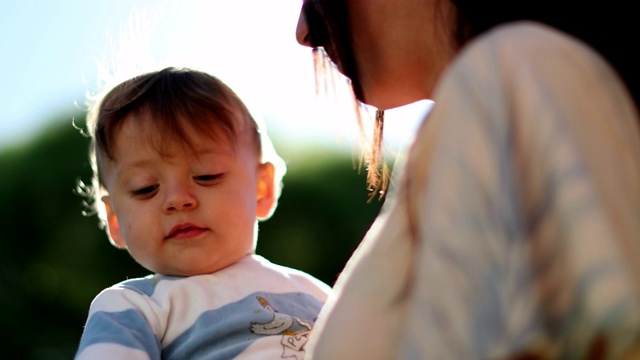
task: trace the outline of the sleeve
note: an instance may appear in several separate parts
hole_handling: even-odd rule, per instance
[[[92,302],[75,360],[124,359],[160,359],[161,348],[159,339],[157,334],[161,334],[156,306],[148,296],[136,290],[121,286],[116,286],[103,291]]]
[[[413,280],[399,352],[406,358],[461,359],[503,359],[531,355],[535,358],[617,358],[625,353],[640,333],[640,308],[638,302],[638,242],[640,235],[637,219],[640,213],[637,116],[628,95],[613,71],[591,51],[559,34],[523,26],[505,34],[493,34],[466,49],[445,75],[434,99],[436,105],[411,152],[405,178],[409,187],[405,193],[412,221],[418,228]]]

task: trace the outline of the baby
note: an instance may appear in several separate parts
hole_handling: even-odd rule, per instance
[[[76,359],[158,359],[303,358],[308,337],[318,313],[331,290],[326,284],[303,272],[273,264],[255,253],[259,220],[268,220],[276,207],[285,167],[266,134],[257,124],[239,97],[220,80],[206,73],[189,69],[168,68],[129,79],[112,89],[89,111],[88,122],[92,143],[91,157],[95,176],[93,187],[95,202],[113,245],[128,251],[136,261],[154,274],[143,278],[126,280],[102,291],[92,302]]]

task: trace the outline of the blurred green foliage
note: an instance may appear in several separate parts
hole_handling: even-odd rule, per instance
[[[86,181],[91,177],[87,158],[88,140],[71,126],[71,116],[62,116],[39,136],[28,142],[0,150],[0,228],[2,232],[2,249],[0,253],[0,321],[4,358],[19,359],[68,359],[73,356],[81,334],[91,300],[102,289],[128,278],[143,276],[149,273],[130,258],[127,252],[111,246],[104,232],[98,226],[97,218],[83,216],[83,199],[73,191],[80,179]],[[261,224],[257,252],[276,263],[304,270],[331,285],[377,214],[382,203],[378,201],[367,203],[364,175],[353,169],[351,155],[344,152],[309,149],[308,155],[280,153],[288,162],[288,172],[284,179],[284,189],[274,216]],[[81,114],[75,118],[82,123],[84,119]]]

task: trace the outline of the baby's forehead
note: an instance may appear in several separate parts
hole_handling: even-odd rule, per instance
[[[105,159],[118,163],[126,159],[131,159],[133,152],[144,152],[151,156],[155,154],[167,158],[176,156],[181,157],[207,153],[216,153],[232,155],[236,154],[239,149],[247,149],[259,156],[261,152],[258,131],[251,117],[222,116],[214,114],[189,114],[163,113],[156,108],[149,108],[141,107],[127,113],[111,126],[105,135],[104,147],[98,146],[97,159],[99,167],[106,164]]]
[[[237,133],[222,124],[212,121],[207,125],[201,122],[196,125],[187,121],[180,121],[175,124],[169,124],[165,122],[154,122],[152,118],[141,118],[136,115],[130,114],[123,122],[121,127],[114,135],[113,143],[116,156],[120,148],[132,143],[139,143],[143,145],[150,145],[159,152],[168,154],[180,150],[188,150],[194,154],[218,151],[220,147],[228,148],[235,148],[235,145],[240,139]]]
[[[143,126],[133,122],[129,124],[124,123],[122,127],[116,136],[112,145],[113,153],[112,158],[99,157],[99,162],[103,179],[108,182],[108,178],[126,176],[132,176],[143,169],[156,167],[160,164],[180,164],[184,165],[203,164],[211,165],[225,163],[237,157],[237,144],[224,136],[212,137],[207,134],[193,132],[187,140],[177,137],[159,136],[157,130],[150,126]]]

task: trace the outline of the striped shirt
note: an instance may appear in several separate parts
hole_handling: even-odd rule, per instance
[[[317,316],[330,290],[327,285],[305,273],[273,264],[258,255],[251,255],[234,264],[215,273],[188,277],[174,277],[155,275],[125,281],[102,291],[92,303],[76,359],[225,359],[240,358],[263,359],[301,359],[305,351],[305,346]]]

